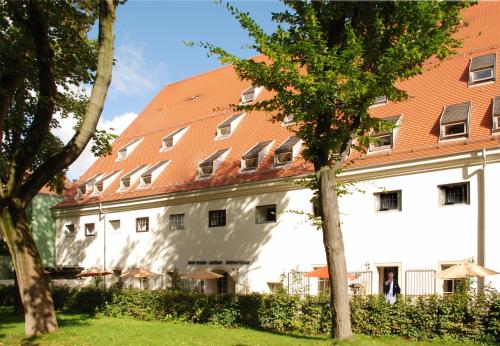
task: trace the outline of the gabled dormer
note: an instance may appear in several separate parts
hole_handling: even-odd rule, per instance
[[[89,194],[93,193],[94,189],[94,185],[95,181],[103,174],[97,174],[88,179],[84,182],[78,186],[77,191],[76,197],[77,199],[82,198],[87,194]]]
[[[384,150],[389,150],[394,148],[394,143],[395,143],[398,131],[402,116],[400,114],[395,116],[387,117],[381,119],[391,124],[392,128],[384,130],[376,131],[372,131],[370,134],[371,141],[369,145],[369,152]]]
[[[496,134],[500,134],[500,96],[497,96],[492,99],[492,133]]]
[[[262,89],[262,87],[252,86],[243,91],[241,94],[241,104],[248,104],[254,102],[257,98]]]
[[[216,139],[220,139],[229,137],[234,131],[238,125],[241,121],[245,114],[246,113],[240,113],[230,117],[225,120],[220,124],[217,127],[217,134]]]
[[[223,162],[230,150],[231,149],[223,149],[217,151],[204,160],[199,164],[199,170],[198,168],[199,177],[207,177],[211,176],[215,173],[222,162]]]
[[[167,151],[174,147],[177,143],[187,131],[188,130],[187,126],[182,128],[178,129],[162,139],[162,142],[160,151]]]
[[[471,108],[471,102],[467,101],[462,103],[444,106],[442,114],[440,120],[440,140],[454,139],[459,138],[467,138],[469,133],[470,114]]]
[[[295,136],[291,136],[276,149],[274,155],[274,166],[282,166],[292,162],[296,158],[300,151],[301,145],[301,140]]]
[[[135,150],[142,140],[142,137],[133,140],[126,145],[120,148],[117,155],[116,161],[121,161],[125,159]]]
[[[242,156],[241,163],[241,171],[251,171],[256,169],[260,163],[267,153],[273,141],[269,140],[270,141],[265,141],[257,144],[246,153]]]
[[[92,194],[97,195],[101,193],[109,187],[120,171],[119,170],[103,175],[94,181],[94,190]]]
[[[163,160],[158,162],[154,165],[149,168],[143,173],[141,174],[140,179],[140,183],[139,187],[146,187],[151,185],[162,172],[168,164],[171,161],[167,160]]]
[[[471,58],[469,66],[469,78],[468,85],[470,86],[484,83],[486,82],[495,81],[496,77],[496,53],[495,53],[485,55]]]
[[[135,168],[127,173],[121,177],[119,191],[125,191],[129,189],[142,173],[147,166],[146,163]]]

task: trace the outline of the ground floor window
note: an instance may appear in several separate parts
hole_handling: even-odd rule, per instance
[[[228,292],[228,273],[226,272],[224,272],[222,277],[217,279],[217,294],[227,294]]]
[[[318,294],[330,294],[330,290],[329,279],[327,278],[318,278]]]

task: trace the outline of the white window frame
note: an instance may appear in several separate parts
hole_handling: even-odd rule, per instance
[[[469,205],[470,203],[470,182],[466,181],[462,182],[454,183],[438,185],[439,192],[440,196],[440,205],[444,207],[454,206],[461,205]],[[464,186],[465,190],[465,201],[457,203],[446,203],[446,189],[449,188],[456,187],[459,186]]]
[[[136,233],[145,233],[149,232],[150,228],[149,217],[139,217],[137,218],[136,219]],[[140,228],[140,223],[144,221],[145,222],[146,228],[145,230]]]
[[[168,135],[162,139],[161,145],[160,152],[163,152],[171,150],[180,140],[185,134],[187,132],[188,128],[189,127],[184,127],[172,132]],[[172,145],[167,147],[166,142],[171,140],[172,141]]]
[[[488,68],[471,72],[470,73],[471,81],[472,85],[479,84],[479,83],[488,81],[493,80],[494,76],[494,68],[492,67],[490,68]],[[474,78],[474,75],[484,71],[490,71],[490,76],[488,77],[478,78]]]
[[[64,233],[66,237],[73,237],[76,235],[77,231],[77,225],[76,225],[73,223],[69,223],[64,225]]]
[[[394,134],[392,130],[390,133],[380,135],[376,135],[372,137],[374,141],[369,143],[369,151],[372,152],[378,151],[391,149],[393,148],[394,140]],[[390,137],[390,144],[388,145],[376,145],[375,139],[382,138],[384,137]]]
[[[289,115],[285,115],[282,122],[283,126],[286,126],[294,124],[296,121],[294,119],[294,114],[287,114]]]
[[[390,212],[401,212],[402,210],[402,190],[388,190],[390,191],[385,191],[377,192],[374,194],[376,199],[376,211],[379,212],[383,213]],[[382,203],[382,195],[387,195],[389,194],[396,194],[397,198],[397,204],[396,208],[386,209],[381,209]]]
[[[375,98],[372,103],[373,104],[370,104],[369,108],[386,105],[388,102],[387,96],[383,95],[382,95],[375,97]],[[380,100],[377,99],[381,98],[380,99]]]
[[[243,105],[255,102],[262,88],[263,87],[251,86],[250,87],[244,90],[241,94],[241,100],[240,104]],[[245,95],[252,94],[253,92],[253,98],[251,99],[245,99]]]
[[[468,135],[467,123],[466,121],[463,121],[459,122],[447,124],[442,125],[442,138],[445,139],[450,138],[463,137],[467,135]],[[459,133],[451,134],[446,134],[446,129],[451,126],[461,125],[459,124],[463,124],[464,128],[464,131]]]
[[[118,149],[116,161],[122,161],[126,159],[137,147],[142,141],[143,138],[138,138],[133,140],[127,144]]]
[[[114,233],[118,233],[121,229],[121,220],[117,219],[113,220],[110,220],[109,223],[111,229]],[[119,227],[116,227],[117,226]]]
[[[97,232],[95,223],[85,223],[84,226],[85,236],[96,236]]]

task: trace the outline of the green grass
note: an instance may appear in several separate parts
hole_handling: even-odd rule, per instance
[[[215,326],[154,321],[141,321],[125,318],[94,317],[78,314],[58,314],[58,318],[60,329],[55,333],[36,338],[25,339],[23,334],[24,330],[22,318],[13,315],[10,310],[0,309],[0,345],[136,345],[251,345],[380,345],[456,345],[446,341],[422,342],[408,341],[401,338],[394,338],[390,337],[378,338],[357,335],[352,341],[335,343],[325,337],[302,336],[296,335],[283,335],[241,328],[230,329]]]

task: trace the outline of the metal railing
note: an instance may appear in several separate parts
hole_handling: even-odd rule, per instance
[[[409,269],[405,271],[405,294],[410,296],[436,294],[436,281],[435,276],[436,270],[430,269]]]
[[[349,283],[350,291],[349,289],[350,294],[359,294],[363,295],[368,294],[372,294],[373,271],[359,271],[355,272],[349,272],[356,277],[354,280],[350,280]]]

